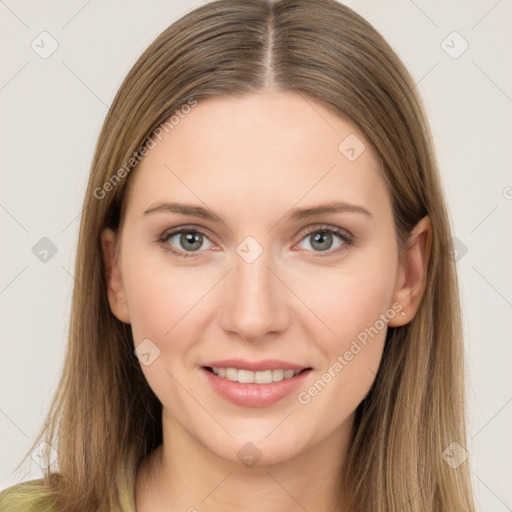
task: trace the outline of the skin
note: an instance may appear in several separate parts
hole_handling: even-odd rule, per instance
[[[422,299],[431,232],[428,218],[422,219],[411,233],[409,248],[400,266],[389,191],[378,169],[378,160],[368,144],[354,126],[317,103],[290,92],[268,92],[240,97],[220,97],[203,100],[145,157],[133,174],[123,229],[118,234],[107,228],[102,235],[111,310],[120,321],[131,324],[135,347],[148,337],[161,353],[149,366],[140,364],[148,383],[163,405],[164,443],[139,466],[135,491],[137,511],[184,510],[218,511],[233,510],[312,511],[343,510],[343,500],[336,504],[340,469],[343,463],[356,408],[372,386],[381,358],[386,332],[385,326],[308,404],[299,403],[296,391],[268,407],[251,408],[233,404],[214,392],[199,368],[208,361],[236,357],[251,360],[275,358],[314,368],[298,391],[306,390],[348,350],[353,340],[394,305],[401,305],[406,315],[396,314],[387,324],[394,327],[411,321]],[[372,216],[356,212],[329,213],[291,222],[284,216],[292,209],[318,205],[340,200],[366,208]],[[144,211],[161,201],[192,203],[212,210],[221,220],[212,221],[165,211],[143,215]],[[334,233],[323,251],[307,228],[340,227],[353,235],[353,244],[347,244]],[[205,232],[200,250],[194,252],[180,234],[158,243],[163,234],[181,226]],[[350,134],[355,134],[367,147],[355,161],[349,161],[337,146]],[[235,251],[248,235],[255,239],[264,252],[250,264]],[[262,453],[256,465],[247,468],[236,454],[249,441]],[[195,254],[184,258],[165,251],[164,246]]]

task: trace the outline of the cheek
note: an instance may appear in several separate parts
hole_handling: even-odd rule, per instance
[[[354,263],[341,264],[338,268],[323,269],[316,274],[315,283],[311,283],[311,277],[302,277],[300,281],[300,293],[307,298],[307,304],[318,316],[324,323],[327,336],[322,335],[323,338],[329,340],[326,345],[327,350],[332,356],[332,351],[338,351],[342,349],[361,333],[372,326],[389,310],[394,290],[395,278],[395,263],[392,254],[385,255],[383,250],[380,254],[376,252]],[[379,321],[380,330],[385,330]]]
[[[341,265],[334,273],[331,269],[315,282],[325,284],[321,287],[317,286],[312,289],[310,280],[301,281],[301,293],[305,294],[309,283],[308,304],[323,322],[323,327],[315,317],[308,323],[309,335],[323,355],[322,366],[317,373],[321,381],[314,385],[314,389],[305,389],[304,404],[310,400],[317,404],[312,407],[318,407],[324,410],[339,411],[334,415],[330,415],[333,422],[339,421],[356,408],[370,389],[379,367],[389,322],[396,314],[391,304],[395,279],[395,262],[392,247],[387,252],[375,253],[362,264],[358,264],[351,267]]]
[[[174,336],[176,331],[189,324],[187,315],[192,312],[206,292],[212,287],[214,277],[207,269],[190,271],[183,267],[174,266],[166,260],[165,255],[159,258],[149,258],[143,254],[135,255],[125,262],[123,279],[128,300],[130,319],[135,342],[141,339],[153,337],[163,343]]]
[[[191,363],[190,352],[195,340],[199,338],[194,315],[202,297],[211,288],[213,276],[203,275],[195,275],[192,281],[190,271],[168,264],[163,257],[159,262],[145,255],[132,253],[132,257],[123,263],[125,289],[128,301],[131,326],[135,348],[148,338],[158,348],[148,345],[159,354],[150,365],[141,364],[141,369],[148,384],[163,405],[170,410],[186,411],[191,407],[177,382],[186,382],[186,373]]]
[[[379,331],[384,331],[388,323],[382,324],[380,320],[382,315],[389,311],[393,281],[379,276],[372,277],[370,273],[344,283],[337,293],[333,293],[327,304],[329,304],[329,316],[334,330],[344,346],[356,337],[364,343],[364,333],[373,326],[377,325]]]

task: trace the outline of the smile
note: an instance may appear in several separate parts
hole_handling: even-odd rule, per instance
[[[295,364],[268,360],[255,363],[241,362],[241,360],[222,361],[225,366],[220,366],[220,362],[199,368],[206,379],[206,383],[221,397],[238,406],[247,407],[266,407],[277,403],[294,393],[304,382],[313,371],[311,367],[306,368]],[[245,366],[245,368],[236,368],[235,364],[239,366]],[[253,370],[246,367],[252,366]],[[283,369],[282,366],[289,366]]]

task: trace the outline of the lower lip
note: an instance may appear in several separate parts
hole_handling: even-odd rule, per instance
[[[311,368],[291,378],[266,384],[242,383],[232,381],[219,377],[208,370],[201,368],[204,373],[215,390],[222,396],[234,404],[249,407],[263,407],[271,405],[277,402],[294,391],[305,379],[311,371]]]

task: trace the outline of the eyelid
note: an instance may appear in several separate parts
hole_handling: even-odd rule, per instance
[[[301,235],[300,239],[294,245],[301,242],[313,233],[320,232],[328,232],[342,239],[343,243],[341,247],[334,250],[320,251],[307,251],[319,256],[326,256],[335,255],[348,246],[352,245],[355,237],[350,232],[343,228],[336,226],[325,224],[315,224],[300,231]],[[211,242],[214,246],[219,246],[213,242],[205,229],[194,225],[184,225],[167,230],[161,235],[157,241],[163,245],[165,250],[181,257],[198,257],[203,251],[184,251],[173,248],[168,242],[173,237],[184,232],[192,232],[201,234]]]
[[[324,231],[333,233],[344,239],[348,242],[352,242],[354,240],[354,236],[347,230],[343,228],[327,224],[318,224],[313,226],[305,229],[307,230],[302,232],[302,236],[300,240],[301,241],[307,236],[311,234],[316,232],[320,232]]]

